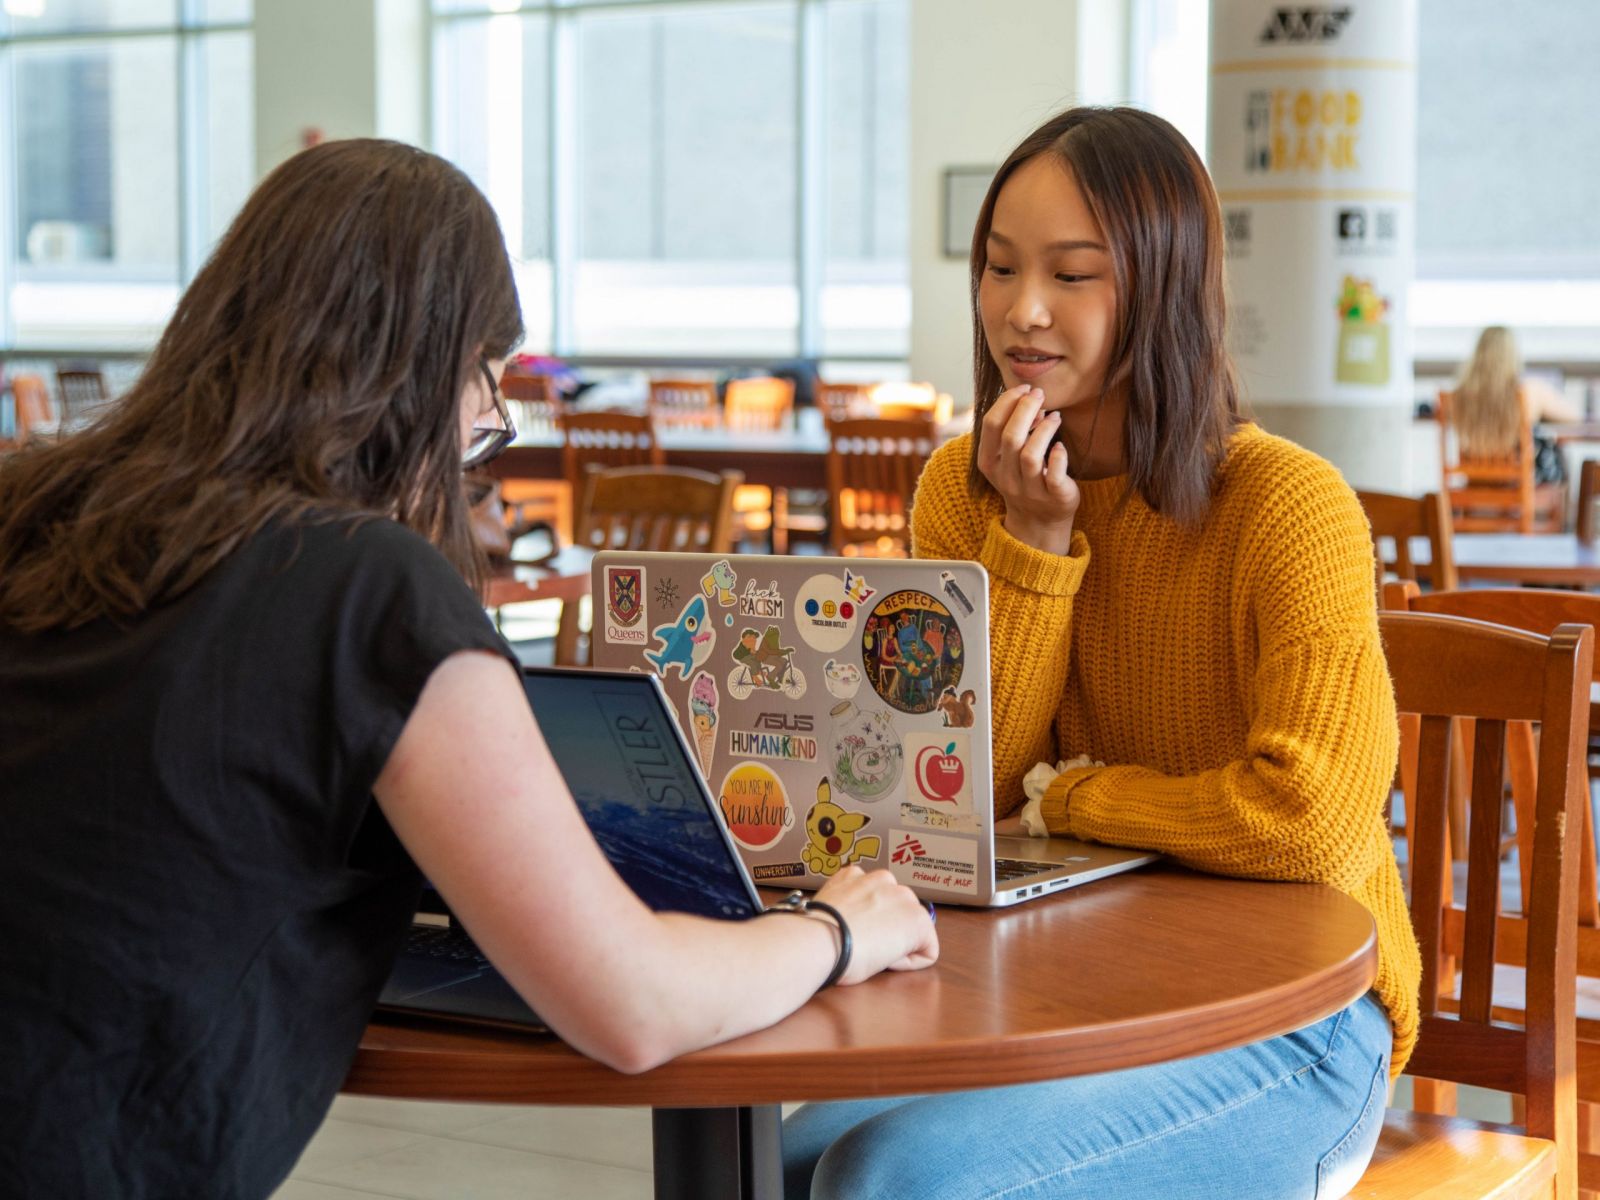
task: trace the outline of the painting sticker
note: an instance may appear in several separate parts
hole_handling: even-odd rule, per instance
[[[719,790],[719,806],[730,833],[740,846],[755,851],[771,848],[794,823],[794,815],[781,781],[768,766],[754,762],[742,762],[729,769]]]
[[[867,617],[862,639],[862,665],[876,693],[894,708],[912,715],[934,711],[945,688],[958,686],[964,664],[959,628],[946,605],[926,592],[909,588],[886,595]]]
[[[607,643],[644,646],[648,640],[644,627],[644,597],[646,582],[645,568],[641,566],[608,566],[604,567],[604,638]]]
[[[977,895],[976,873],[977,843],[973,840],[933,833],[925,829],[914,830],[896,829],[889,836],[889,867],[897,879],[906,884],[935,888],[965,895]]]

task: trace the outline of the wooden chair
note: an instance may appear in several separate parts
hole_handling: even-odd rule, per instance
[[[1600,893],[1597,889],[1596,842],[1591,808],[1585,794],[1579,804],[1581,847],[1578,867],[1576,1025],[1578,1041],[1578,1098],[1580,1105],[1580,1184],[1587,1192],[1600,1189],[1600,1107],[1600,1100]],[[1460,592],[1422,594],[1414,583],[1389,583],[1383,596],[1386,609],[1443,614],[1480,620],[1545,635],[1566,624],[1583,624],[1600,631],[1600,595],[1541,589],[1472,589]],[[1531,723],[1508,722],[1505,757],[1516,830],[1509,843],[1517,849],[1519,881],[1524,894],[1531,892],[1530,871],[1534,856],[1534,801],[1538,780],[1538,741]],[[1494,976],[1493,1001],[1496,1020],[1523,1022],[1524,971],[1514,950],[1499,957]],[[1586,722],[1586,759],[1600,734],[1600,705],[1590,702]],[[1435,1110],[1449,1111],[1454,1099],[1448,1091],[1428,1097]],[[1443,1002],[1446,1007],[1455,1002],[1455,991],[1447,989]],[[1600,684],[1599,660],[1589,685]],[[1596,767],[1588,766],[1583,781],[1595,775]]]
[[[878,415],[872,402],[873,384],[825,382],[819,379],[816,388],[816,405],[823,414],[825,421],[871,417]]]
[[[31,437],[41,437],[56,432],[60,425],[60,416],[44,380],[40,376],[24,373],[12,377],[10,384],[14,403],[15,423],[15,439],[18,444],[26,443]]]
[[[102,404],[110,398],[102,370],[95,368],[72,368],[58,367],[56,371],[58,389],[61,399],[61,410],[64,415],[81,414]]]
[[[916,483],[937,442],[931,421],[876,419],[849,419],[830,423],[827,474],[830,496],[830,542],[833,553],[883,557],[906,557],[909,553],[909,515]]]
[[[1600,460],[1586,459],[1580,465],[1576,520],[1575,524],[1577,537],[1584,542],[1593,543],[1600,535],[1600,511],[1596,511],[1600,503]]]
[[[726,385],[723,402],[723,424],[728,430],[736,432],[774,433],[791,427],[795,389],[793,380],[767,376],[736,379]],[[740,487],[734,499],[739,541],[752,537],[765,540],[770,536],[774,551],[787,553],[786,530],[783,548],[778,547],[779,533],[773,520],[778,501],[775,490],[765,485],[745,484]],[[782,507],[788,512],[788,499],[785,495]]]
[[[1577,812],[1593,653],[1593,631],[1584,625],[1564,624],[1550,637],[1443,615],[1383,612],[1379,621],[1399,711],[1419,717],[1412,844],[1412,923],[1422,950],[1421,1032],[1407,1073],[1523,1094],[1526,1137],[1475,1122],[1417,1112],[1387,1114],[1377,1152],[1351,1198],[1575,1196],[1578,1184],[1573,993],[1581,822]],[[1541,722],[1540,775],[1531,826],[1536,845],[1521,913],[1500,911],[1501,782],[1507,721]],[[1457,717],[1475,718],[1469,866],[1465,907],[1442,901],[1449,870],[1445,824],[1452,724]],[[1497,943],[1504,952],[1516,948],[1527,969],[1527,1021],[1520,1029],[1493,1020],[1491,1003]],[[1453,1014],[1440,1007],[1441,986],[1457,961],[1461,967],[1461,1003]]]
[[[586,548],[727,553],[734,549],[735,518],[732,499],[743,478],[743,472],[728,470],[715,474],[685,468],[633,467],[588,470],[579,513],[576,543]],[[577,605],[566,605],[563,610],[556,646],[556,662],[563,665],[579,662]],[[585,648],[581,662],[589,659]]]
[[[558,417],[563,437],[563,474],[574,496],[582,496],[588,466],[665,466],[664,452],[657,439],[652,418],[647,414],[616,412],[564,412]]]
[[[1440,493],[1429,493],[1421,498],[1358,490],[1357,496],[1367,516],[1374,540],[1378,588],[1382,589],[1386,571],[1402,579],[1426,579],[1435,590],[1455,590],[1459,585],[1453,550],[1453,529],[1449,507]],[[1426,537],[1430,548],[1430,563],[1425,569],[1411,559],[1411,538]],[[1384,541],[1393,542],[1393,556],[1385,556]]]
[[[1472,457],[1459,453],[1451,417],[1452,392],[1440,391],[1438,407],[1444,489],[1452,510],[1457,532],[1560,532],[1565,528],[1566,488],[1563,484],[1535,484],[1535,446],[1529,412],[1519,393],[1521,417],[1516,450],[1511,455]]]
[[[721,423],[722,415],[718,400],[716,384],[710,380],[684,379],[652,379],[649,384],[648,411],[659,427],[683,427],[714,428]]]

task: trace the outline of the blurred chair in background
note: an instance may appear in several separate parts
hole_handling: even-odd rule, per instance
[[[575,412],[560,413],[559,422],[563,437],[563,474],[575,497],[582,497],[587,467],[646,466],[664,467],[664,453],[656,436],[652,418],[647,414],[616,412]]]
[[[1453,393],[1441,390],[1438,406],[1444,486],[1457,532],[1561,532],[1565,527],[1567,491],[1564,483],[1536,483],[1536,449],[1531,421],[1526,406],[1522,406],[1517,442],[1502,452],[1470,454],[1462,446],[1453,422]]]
[[[1421,498],[1369,491],[1357,491],[1357,496],[1367,516],[1375,545],[1377,585],[1381,591],[1386,573],[1399,578],[1426,582],[1435,590],[1455,590],[1459,585],[1453,551],[1453,525],[1449,508],[1441,493],[1429,493]],[[1426,538],[1430,549],[1430,562],[1425,565],[1414,563],[1411,556],[1412,538]]]
[[[61,419],[64,421],[83,416],[109,399],[109,393],[103,373],[98,367],[58,367],[56,373],[59,394],[61,398]]]
[[[765,376],[731,380],[726,386],[723,402],[723,424],[732,433],[775,433],[792,428],[795,385],[792,380]],[[770,536],[772,549],[777,550],[778,535],[774,525],[774,510],[779,502],[772,488],[759,484],[740,485],[734,499],[737,543],[755,538],[764,550]]]
[[[31,374],[20,374],[12,377],[9,385],[13,396],[15,421],[15,442],[22,445],[31,438],[52,434],[60,428],[61,416],[52,400],[48,386],[42,377]]]
[[[926,420],[859,419],[832,422],[829,426],[830,445],[827,468],[830,497],[830,545],[835,554],[887,557],[908,557],[910,542],[909,515],[916,483],[937,442],[933,422]]]
[[[715,383],[711,380],[670,378],[666,379],[652,379],[649,384],[648,412],[659,428],[677,427],[714,428],[721,423],[722,416]]]
[[[877,415],[872,400],[872,392],[876,385],[864,383],[838,383],[819,380],[816,395],[817,408],[823,413],[825,422],[836,420],[869,417]]]

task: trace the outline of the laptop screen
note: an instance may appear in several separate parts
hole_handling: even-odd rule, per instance
[[[523,683],[540,729],[588,825],[613,867],[651,910],[682,912],[724,919],[742,919],[760,910],[759,901],[712,807],[712,803],[651,675],[527,670]]]

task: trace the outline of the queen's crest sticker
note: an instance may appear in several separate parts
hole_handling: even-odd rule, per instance
[[[604,638],[607,643],[643,646],[649,640],[644,625],[644,601],[646,582],[645,568],[641,566],[609,566],[604,567]]]

